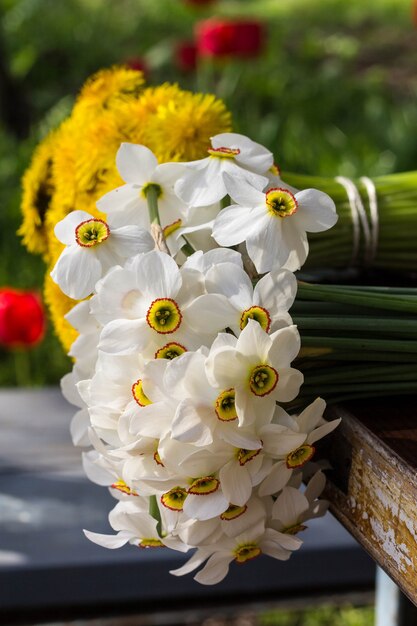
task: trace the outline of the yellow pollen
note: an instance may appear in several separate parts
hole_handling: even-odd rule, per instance
[[[235,561],[240,564],[242,564],[259,556],[262,552],[259,546],[255,543],[249,543],[241,546],[235,549],[234,553]]]
[[[286,462],[287,468],[291,469],[300,468],[304,466],[314,455],[315,451],[315,447],[309,444],[305,444],[288,454],[286,458]]]
[[[187,351],[185,347],[180,344],[176,342],[171,342],[156,351],[155,355],[155,359],[166,359],[171,360],[179,356]]]
[[[146,395],[143,390],[143,384],[141,379],[138,379],[132,386],[132,391],[133,397],[139,406],[143,407],[153,403]]]
[[[234,157],[240,154],[240,149],[234,149],[225,147],[222,147],[218,148],[209,148],[208,151],[210,157],[219,158],[236,158]]]
[[[265,332],[269,331],[271,323],[271,319],[268,311],[262,307],[258,306],[253,306],[243,311],[241,316],[240,323],[240,329],[243,330],[246,326],[250,318],[257,321]]]
[[[107,224],[102,220],[93,218],[80,223],[75,230],[76,243],[82,247],[93,247],[107,240],[110,234],[110,230]]]
[[[235,391],[232,387],[220,393],[215,402],[215,410],[218,420],[226,422],[236,420],[238,416],[236,411],[235,404]]]
[[[169,334],[175,332],[180,326],[182,319],[182,314],[176,302],[169,298],[158,298],[151,304],[147,312],[146,321],[151,328],[160,334]]]
[[[249,382],[250,389],[256,396],[261,397],[267,395],[273,391],[278,383],[279,377],[278,372],[272,367],[265,364],[257,365],[250,373]]]
[[[289,190],[282,188],[271,188],[266,193],[266,204],[269,214],[275,217],[280,217],[282,218],[287,217],[295,213],[298,208],[298,203],[294,195]]]

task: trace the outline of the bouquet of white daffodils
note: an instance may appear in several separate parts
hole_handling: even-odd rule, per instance
[[[80,301],[66,317],[79,333],[69,353],[75,360],[73,371],[62,380],[63,394],[79,408],[70,427],[75,444],[92,448],[84,453],[84,467],[90,479],[109,488],[118,501],[108,518],[117,535],[103,535],[85,531],[89,539],[111,549],[128,543],[145,548],[166,546],[184,552],[198,548],[189,561],[172,574],[183,575],[206,563],[194,578],[204,584],[215,584],[224,578],[233,559],[241,564],[263,553],[284,561],[303,543],[298,535],[307,520],[324,514],[327,503],[318,499],[326,482],[319,463],[314,462],[315,442],[333,430],[340,420],[324,421],[325,402],[319,397],[298,414],[289,414],[281,405],[297,398],[304,375],[290,365],[300,351],[300,336],[288,312],[296,296],[297,283],[293,273],[303,265],[309,252],[306,232],[321,232],[333,226],[338,218],[330,196],[311,188],[300,192],[281,181],[270,151],[240,134],[226,133],[213,137],[207,158],[189,163],[158,163],[153,153],[143,145],[122,144],[116,156],[118,171],[126,184],[106,194],[97,205],[108,216],[105,221],[75,210],[56,225],[55,235],[66,246],[50,274],[65,294]]]

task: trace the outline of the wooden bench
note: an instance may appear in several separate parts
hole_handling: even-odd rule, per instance
[[[417,398],[410,396],[409,398],[372,400],[351,403],[342,407],[335,407],[329,410],[329,417],[336,414],[342,418],[342,423],[324,445],[324,452],[334,468],[330,473],[326,496],[331,502],[331,509],[333,513],[413,603],[417,605]],[[417,623],[417,612],[413,623]]]

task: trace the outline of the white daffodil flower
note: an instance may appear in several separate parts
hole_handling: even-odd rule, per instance
[[[207,447],[217,440],[224,441],[234,448],[256,449],[261,447],[261,442],[255,431],[239,427],[237,416],[234,406],[234,394],[233,390],[212,387],[206,376],[205,364],[208,352],[201,349],[196,352],[188,352],[168,364],[166,372],[170,379],[172,391],[167,393],[178,398],[178,404],[171,422],[171,437],[179,441],[192,444],[197,447],[203,446]]]
[[[228,263],[218,263],[210,268],[206,275],[206,285],[207,291],[223,294],[232,306],[234,310],[234,317],[230,320],[228,325],[237,337],[251,318],[257,321],[266,332],[271,333],[281,328],[292,324],[292,320],[288,312],[294,301],[297,289],[297,282],[293,273],[283,269],[270,272],[260,279],[254,288],[248,275],[241,267]]]
[[[272,508],[272,513],[273,527],[280,532],[295,534],[306,528],[304,522],[308,520],[323,516],[327,510],[329,503],[324,500],[318,500],[325,486],[326,480],[324,474],[319,470],[310,480],[303,494],[297,489],[290,486],[286,486],[276,500]]]
[[[98,355],[98,342],[102,327],[92,313],[90,307],[90,300],[80,302],[73,307],[64,317],[78,332],[78,336],[71,346],[68,355],[75,360],[75,369],[77,376],[77,383],[80,380],[91,378],[94,372]]]
[[[175,223],[183,218],[186,206],[177,196],[174,192],[174,184],[184,172],[184,165],[180,163],[167,163],[159,164],[156,157],[151,150],[143,145],[137,145],[129,143],[122,143],[116,155],[116,164],[120,175],[126,184],[111,191],[104,195],[97,203],[98,208],[110,218],[115,227],[134,224],[148,230],[150,226],[147,201],[147,192],[152,185],[158,200],[158,207],[162,226],[167,227]]]
[[[285,268],[295,272],[305,263],[308,252],[308,242],[306,232],[321,232],[333,227],[338,218],[333,200],[326,193],[313,189],[307,189],[294,194],[284,187],[269,188],[265,191],[261,191],[243,179],[233,178],[226,173],[224,179],[228,193],[236,203],[222,210],[215,220],[213,228],[213,238],[222,246],[231,246],[245,242],[248,254],[260,274],[279,268]]]
[[[265,426],[261,433],[265,440],[265,451],[278,461],[272,468],[270,473],[260,486],[259,490],[260,496],[273,494],[282,489],[290,480],[294,472],[304,467],[313,457],[315,453],[314,443],[334,430],[340,423],[340,418],[328,422],[322,418],[327,403],[321,398],[317,398],[314,402],[309,405],[297,416],[291,416],[281,407],[277,407],[274,419],[276,423]],[[280,431],[276,435],[275,426],[291,430],[294,437],[294,446],[292,450],[280,450],[275,443],[280,436]]]
[[[100,339],[99,348],[106,352],[117,354],[127,354],[151,348],[156,357],[160,356],[160,350],[169,350],[171,345],[175,348],[174,343],[182,353],[189,349],[196,349],[203,345],[210,345],[217,332],[224,328],[230,312],[230,306],[225,297],[217,294],[204,294],[196,297],[196,293],[200,293],[202,277],[198,272],[181,273],[173,259],[164,253],[157,251],[153,251],[140,257],[135,267],[136,279],[141,291],[133,294],[135,301],[135,319],[115,319],[104,326]],[[125,296],[130,297],[130,293]]]
[[[175,191],[180,199],[190,206],[197,207],[209,205],[219,201],[228,193],[223,179],[224,174],[228,173],[232,176],[239,176],[261,190],[267,184],[268,180],[265,175],[273,163],[273,156],[271,152],[259,144],[254,142],[247,137],[236,133],[222,133],[211,138],[211,146],[208,150],[209,156],[203,159],[185,164],[185,172],[175,185]]]
[[[288,560],[293,550],[298,550],[302,543],[298,538],[269,528],[265,529],[263,520],[251,528],[233,538],[228,537],[218,541],[215,546],[200,547],[187,563],[177,570],[171,570],[172,574],[179,576],[189,573],[207,561],[206,565],[196,575],[194,579],[203,584],[210,585],[219,583],[228,574],[230,563],[234,561],[240,564],[245,563],[263,554],[268,555],[279,560]]]
[[[295,326],[285,327],[269,336],[255,320],[250,319],[237,340],[231,335],[220,335],[213,344],[206,362],[207,376],[212,385],[225,389],[233,389],[235,393],[235,406],[240,425],[249,425],[260,418],[270,422],[277,401],[286,402],[295,398],[303,381],[303,375],[298,370],[291,368],[290,364],[298,354],[300,347],[300,338]]]
[[[114,530],[119,532],[115,535],[107,535],[84,530],[86,537],[95,543],[104,547],[112,549],[118,548],[128,543],[144,548],[151,548],[164,547],[166,544],[165,539],[160,537],[157,530],[157,521],[148,513],[140,509],[135,502],[125,502],[119,502],[109,515],[109,521]],[[172,537],[169,542],[170,547],[182,551],[187,551],[188,547],[184,546],[179,540],[175,541]]]
[[[73,211],[55,226],[54,232],[59,241],[66,245],[51,273],[52,278],[66,295],[74,299],[83,299],[92,293],[97,282],[112,266],[123,263],[126,259],[142,252],[148,252],[154,248],[154,242],[150,234],[136,226],[131,225],[115,228],[110,224],[83,211]]]
[[[76,446],[86,447],[90,446],[90,441],[88,435],[88,429],[90,426],[90,418],[87,405],[81,397],[77,388],[78,379],[73,367],[73,371],[65,375],[60,381],[62,394],[69,403],[79,408],[79,409],[74,415],[70,424],[70,431],[73,443]]]

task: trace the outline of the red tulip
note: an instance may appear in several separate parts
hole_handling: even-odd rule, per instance
[[[29,291],[24,291],[8,288],[2,288],[0,291],[0,343],[8,348],[23,347],[29,347],[37,343],[43,338],[45,330],[45,317],[41,301],[39,297],[36,293]]]
[[[135,70],[142,71],[145,77],[149,77],[149,68],[145,59],[141,57],[130,57],[124,61],[124,64],[129,68]]]
[[[229,21],[212,18],[198,23],[196,27],[196,35],[198,51],[201,56],[210,57],[254,57],[260,54],[263,46],[264,36],[262,24],[254,20],[249,20]]]
[[[177,44],[175,51],[175,58],[176,64],[179,69],[184,72],[191,72],[196,69],[197,61],[197,45],[193,42],[184,41]]]

